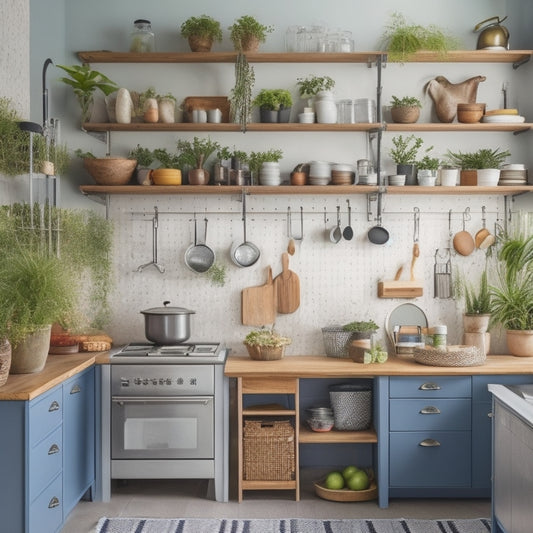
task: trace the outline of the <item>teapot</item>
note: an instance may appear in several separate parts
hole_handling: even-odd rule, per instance
[[[480,31],[483,25],[492,21],[497,20],[484,27],[478,38],[477,45],[477,49],[491,48],[494,47],[509,49],[509,32],[505,26],[500,25],[507,17],[506,15],[502,20],[497,16],[485,20],[477,24],[474,29],[474,32]]]

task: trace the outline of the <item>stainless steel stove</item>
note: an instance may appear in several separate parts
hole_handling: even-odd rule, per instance
[[[102,365],[102,425],[104,429],[102,439],[103,479],[108,478],[102,488],[103,500],[110,499],[110,479],[173,479],[204,478],[210,480],[209,495],[218,501],[228,501],[229,476],[228,471],[229,430],[228,426],[229,394],[228,380],[224,375],[224,365],[228,351],[221,342],[189,342],[172,346],[157,345],[147,342],[133,342],[110,350],[110,365]]]

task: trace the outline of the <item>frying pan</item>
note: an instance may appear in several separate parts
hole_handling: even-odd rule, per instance
[[[247,241],[246,234],[246,196],[244,191],[242,195],[243,212],[242,216],[243,224],[243,242],[235,247],[232,247],[231,254],[231,258],[236,265],[240,267],[249,267],[256,263],[260,256],[260,251],[254,243]]]
[[[472,236],[465,228],[465,222],[469,215],[469,210],[468,206],[463,213],[463,229],[454,235],[453,240],[453,246],[456,251],[461,255],[466,256],[470,255],[475,249],[475,244],[474,240]]]
[[[215,260],[215,253],[210,247],[205,244],[207,232],[207,218],[204,219],[204,243],[197,243],[197,221],[195,217],[194,222],[194,243],[185,251],[185,263],[188,268],[197,273],[203,273],[209,271]]]

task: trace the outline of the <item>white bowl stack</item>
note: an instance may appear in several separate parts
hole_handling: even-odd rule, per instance
[[[261,185],[266,186],[277,186],[281,184],[281,180],[279,164],[278,162],[266,162],[261,165],[259,176],[259,181]]]
[[[331,165],[329,162],[321,161],[313,161],[310,163],[309,178],[309,184],[314,185],[328,185],[331,181]]]
[[[501,170],[498,185],[526,185],[528,181],[528,171],[524,164],[518,164],[505,164],[501,166]]]

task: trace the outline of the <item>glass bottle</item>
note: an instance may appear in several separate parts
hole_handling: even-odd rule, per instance
[[[131,34],[130,52],[155,52],[155,36],[151,29],[151,21],[144,19],[138,19],[134,21],[134,29]]]

